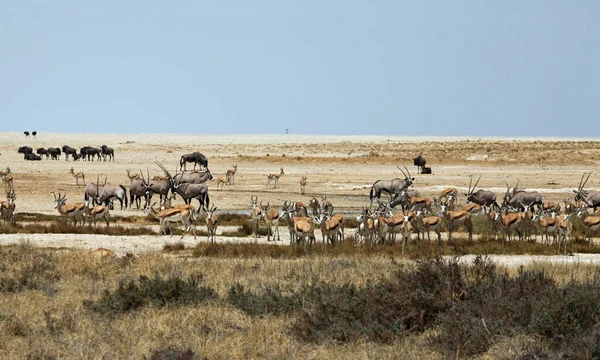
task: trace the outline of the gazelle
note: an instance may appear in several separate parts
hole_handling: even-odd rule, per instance
[[[195,207],[190,204],[172,204],[172,202],[171,202],[174,197],[173,193],[172,195],[162,201],[161,204],[160,210],[170,209],[171,208],[185,209],[187,210],[195,213],[196,211]]]
[[[8,189],[12,189],[13,187],[13,176],[9,167],[7,167],[5,172],[0,171],[0,175],[2,178],[2,182]]]
[[[265,175],[267,178],[266,187],[267,189],[271,181],[274,181],[274,187],[272,188],[277,188],[277,185],[279,180],[281,176],[285,175],[283,167],[281,168],[280,169],[280,173],[278,174],[268,173],[270,174]]]
[[[82,179],[84,183],[83,185],[85,185],[85,174],[82,172],[75,172],[73,167],[71,167],[69,173],[70,174],[74,177],[76,181],[76,185],[79,186],[79,178],[83,178]]]
[[[58,199],[53,191],[51,193],[54,197],[55,207],[61,216],[63,226],[67,224],[68,218],[72,218],[75,226],[77,225],[78,217],[84,213],[86,207],[84,203],[72,203],[66,204],[66,194],[62,195],[59,193]]]
[[[289,201],[284,201],[284,205],[282,209],[282,214],[280,218],[285,218],[290,232],[290,245],[293,245],[296,239],[296,229],[295,224],[299,221],[304,221],[309,222],[313,221],[311,217],[303,216],[297,214],[297,209],[294,204]]]
[[[295,221],[294,222],[294,229],[295,235],[299,242],[306,246],[306,237],[310,238],[308,243],[310,247],[315,237],[314,235],[315,221],[312,217],[308,218],[302,217],[298,218],[294,217]]]
[[[225,179],[224,179],[220,176],[216,176],[216,182],[217,182],[216,186],[216,190],[219,191],[219,187],[221,188],[221,192],[223,190],[223,186],[229,182]]]
[[[203,208],[206,213],[206,216],[205,221],[207,226],[208,234],[208,240],[214,243],[215,241],[215,237],[218,225],[218,218],[216,214],[215,213],[217,209],[216,205],[209,208],[203,207]]]
[[[548,159],[549,155],[549,154],[545,155],[538,155],[537,158],[537,165],[543,168],[545,167],[546,160]]]
[[[267,205],[263,205],[261,200],[260,206],[263,217],[267,225],[267,241],[270,241],[270,236],[273,235],[273,239],[275,242],[275,232],[277,235],[277,241],[280,241],[280,237],[279,232],[278,225],[280,214],[278,210],[272,209],[270,207],[270,203],[267,203]],[[271,229],[272,224],[275,228],[272,234]]]
[[[590,244],[592,244],[592,233],[597,232],[600,228],[600,216],[593,215],[589,215],[586,208],[580,208],[577,215],[583,222],[586,229],[586,236]]]
[[[94,226],[96,226],[98,220],[104,220],[108,229],[109,223],[110,215],[108,207],[105,205],[97,205],[89,209],[89,202],[85,201],[85,206],[87,209],[87,215],[90,228],[93,220]]]
[[[14,211],[16,206],[14,202],[16,199],[16,194],[13,188],[12,190],[6,192],[6,196],[7,200],[0,202],[0,214],[5,223],[14,224]]]
[[[181,237],[181,240],[191,228],[195,240],[196,238],[195,230],[195,226],[194,222],[195,220],[194,212],[184,209],[172,208],[164,210],[158,211],[155,210],[152,205],[149,205],[145,212],[154,214],[156,217],[160,219],[160,229],[159,234],[166,234],[166,228],[168,227],[172,235],[171,223],[177,223],[181,222],[184,226],[184,231]]]
[[[491,210],[492,209],[488,208],[484,210],[485,217],[486,215],[487,224],[486,229],[487,227],[487,232],[488,238],[496,240],[497,236],[498,230],[500,223],[500,213],[495,211],[491,211]],[[493,237],[491,237],[491,234],[493,234]]]
[[[227,170],[226,175],[227,184],[235,184],[235,175],[237,171],[237,164],[233,164],[233,169],[231,169]]]
[[[307,182],[307,176],[303,175],[305,176],[302,176],[299,183],[300,183],[300,191],[301,195],[304,195],[305,193],[305,189]]]
[[[504,246],[507,236],[510,243],[511,238],[511,234],[513,230],[518,232],[519,238],[521,237],[520,226],[520,222],[522,218],[520,213],[508,213],[507,209],[500,213],[500,225],[502,229],[502,242]]]
[[[465,205],[462,210],[466,211],[472,214],[480,214],[482,211],[482,206],[476,203],[469,203]]]
[[[323,242],[325,242],[325,236],[331,244],[331,245],[335,245],[335,243],[338,239],[339,232],[343,222],[340,222],[338,217],[334,218],[331,213],[326,213],[324,212],[319,215],[315,221],[320,225],[321,231],[323,238]]]
[[[455,226],[464,225],[468,231],[469,235],[467,240],[472,241],[472,237],[473,227],[471,221],[471,213],[464,211],[447,211],[447,205],[442,204],[441,209],[441,214],[446,221],[448,225],[448,229],[449,235],[448,241],[452,241],[452,232]]]
[[[255,237],[260,237],[259,230],[260,219],[262,216],[262,210],[260,206],[258,205],[258,201],[256,196],[251,196],[251,203],[252,211],[251,209],[252,229],[252,233],[253,233]]]
[[[564,252],[566,255],[567,247],[567,243],[569,244],[569,248],[573,247],[572,246],[572,232],[573,226],[569,219],[573,214],[567,214],[563,219],[559,220],[558,226],[559,232],[559,240],[558,249],[560,253],[561,244],[564,248]]]
[[[555,243],[558,229],[558,222],[555,217],[551,217],[543,216],[544,214],[543,212],[533,215],[532,222],[542,231],[542,237],[545,233],[545,242],[543,238],[544,243],[549,244],[549,237],[550,233],[553,237]]]
[[[561,211],[561,207],[560,203],[546,202],[548,203],[543,203],[542,206],[543,211],[552,213],[550,212],[558,213]]]
[[[437,242],[439,246],[441,243],[441,236],[440,229],[442,221],[441,217],[435,216],[428,216],[424,217],[423,212],[419,210],[416,215],[415,219],[412,224],[421,232],[427,232],[428,240],[430,243],[430,231],[432,230],[436,233],[438,237]]]
[[[363,207],[361,214],[357,218],[359,225],[356,230],[357,231],[357,235],[361,235],[363,239],[363,243],[370,247],[374,233],[375,235],[374,221],[371,217],[371,211],[367,208]]]

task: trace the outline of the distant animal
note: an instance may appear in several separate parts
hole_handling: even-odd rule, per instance
[[[419,156],[415,158],[413,158],[413,162],[416,167],[417,165],[418,171],[418,172],[422,173],[422,169],[425,167],[426,163],[426,159],[421,156],[423,155],[419,154]]]
[[[300,180],[300,191],[301,195],[304,195],[305,193],[305,189],[307,182],[307,176],[302,176]]]
[[[74,161],[78,159],[74,158],[76,157],[77,153],[76,149],[71,147],[67,145],[65,145],[62,147],[62,151],[65,155],[65,161],[67,161],[70,154],[72,156]]]
[[[208,160],[202,153],[198,152],[194,152],[194,153],[185,154],[181,156],[180,161],[180,171],[183,170],[181,169],[186,170],[186,164],[189,163],[194,163],[194,169],[195,171],[196,164],[200,165],[201,167],[208,168]]]
[[[28,131],[24,131],[24,135],[27,137],[29,137],[30,133]]]
[[[280,173],[278,174],[271,173],[264,175],[267,176],[266,188],[268,188],[269,184],[274,180],[274,188],[277,188],[277,185],[279,180],[281,176],[285,175],[284,170],[283,168],[280,168]]]
[[[35,131],[33,131],[32,134],[33,137],[35,138],[37,134],[37,132]]]
[[[41,157],[35,154],[31,153],[28,153],[24,155],[24,160],[33,161],[41,161]]]
[[[89,160],[94,161],[94,158],[97,157],[99,161],[100,160],[102,151],[100,148],[97,148],[89,146],[85,146],[80,149],[80,154],[83,159],[84,160],[91,161]]]
[[[43,148],[38,148],[36,151],[37,154],[41,156],[41,155],[45,155],[47,160],[49,155],[47,149]]]
[[[23,147],[19,147],[18,152],[18,153],[23,154],[31,154],[33,153],[33,149],[31,147],[25,146],[21,146]]]
[[[421,170],[421,174],[432,174],[432,170],[431,167],[423,167]]]
[[[114,161],[114,149],[106,146],[107,145],[102,145],[101,148],[101,154],[104,159],[104,161],[107,161],[107,157],[109,161]]]
[[[59,160],[61,154],[61,150],[58,148],[51,147],[47,149],[47,151],[50,156],[52,160]]]
[[[226,175],[227,184],[235,184],[235,175],[237,171],[237,164],[233,164],[233,169],[231,169],[227,170]]]
[[[374,198],[379,200],[383,192],[387,193],[391,198],[394,194],[398,194],[404,190],[406,190],[412,185],[415,178],[411,177],[410,173],[406,167],[404,166],[405,171],[401,168],[397,166],[398,169],[402,172],[405,177],[405,179],[397,178],[390,180],[379,180],[374,183],[371,188],[369,195],[369,200],[372,202]]]

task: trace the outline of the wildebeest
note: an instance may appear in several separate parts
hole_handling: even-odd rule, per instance
[[[41,159],[41,157],[35,154],[31,153],[26,153],[28,154],[24,154],[24,160],[35,161],[40,161]]]
[[[583,189],[587,183],[592,172],[590,172],[585,180],[584,179],[586,173],[584,173],[581,179],[577,190],[572,190],[576,194],[575,201],[583,201],[588,207],[593,208],[594,212],[596,212],[596,208],[600,206],[600,191],[594,190],[585,190]]]
[[[481,206],[493,206],[497,209],[501,209],[500,208],[496,201],[496,194],[491,191],[487,190],[480,189],[475,192],[475,189],[481,179],[480,175],[474,186],[471,189],[472,181],[471,177],[469,187],[467,194],[464,195],[467,197],[467,203],[473,202]]]
[[[206,157],[202,154],[199,152],[193,152],[195,153],[186,154],[182,155],[180,159],[180,171],[183,170],[181,169],[186,170],[186,164],[189,163],[194,163],[194,171],[197,163],[199,165],[202,167],[202,166],[207,169],[208,167],[208,161]]]
[[[50,155],[52,160],[59,160],[61,154],[61,150],[58,148],[51,147],[47,149],[48,154]]]
[[[45,155],[47,160],[49,155],[47,149],[43,148],[38,148],[36,151],[37,154],[41,156],[41,155]]]
[[[422,171],[426,164],[426,159],[421,156],[423,155],[419,154],[419,156],[415,158],[413,158],[413,162],[416,167],[417,165],[418,171],[419,173],[423,173]]]
[[[77,153],[76,149],[71,147],[67,145],[65,145],[62,147],[62,151],[65,155],[65,160],[67,161],[70,154],[73,158],[73,160],[77,160],[75,159],[75,155],[77,155]]]
[[[18,152],[19,153],[26,155],[24,154],[31,154],[33,153],[33,149],[31,147],[25,146],[21,146],[23,147],[19,147]]]
[[[398,194],[407,189],[412,185],[415,178],[410,176],[410,173],[406,167],[404,166],[406,173],[398,166],[396,167],[405,175],[405,179],[396,178],[391,180],[379,180],[375,182],[372,186],[369,194],[369,198],[372,203],[374,198],[380,199],[382,191],[383,192],[387,193],[390,197],[394,194]]]
[[[102,145],[101,148],[101,154],[104,159],[104,161],[107,161],[107,156],[109,161],[114,161],[114,149],[106,146],[107,145]]]
[[[85,146],[80,149],[80,156],[81,156],[83,160],[92,161],[94,161],[95,156],[96,157],[97,157],[99,161],[101,158],[101,154],[102,150],[99,148],[97,148],[89,146]]]
[[[432,170],[431,167],[422,167],[421,172],[421,174],[432,174]]]

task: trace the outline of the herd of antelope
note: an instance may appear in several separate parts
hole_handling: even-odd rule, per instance
[[[356,216],[358,225],[354,231],[356,243],[366,245],[394,243],[400,234],[403,249],[415,233],[418,240],[425,237],[430,241],[431,231],[437,236],[437,244],[442,240],[441,231],[447,231],[449,242],[457,229],[464,228],[470,241],[473,236],[473,217],[483,217],[487,223],[487,236],[492,239],[501,239],[502,243],[516,239],[531,240],[541,233],[543,243],[554,244],[565,251],[572,238],[573,221],[578,218],[586,229],[586,238],[591,242],[592,236],[600,230],[600,216],[594,213],[600,205],[600,191],[584,189],[592,173],[584,173],[572,199],[565,198],[562,204],[545,203],[541,193],[519,189],[519,182],[512,188],[506,183],[506,191],[500,204],[497,200],[496,194],[490,190],[477,189],[481,176],[474,183],[472,177],[466,195],[466,205],[458,207],[458,189],[449,187],[433,198],[422,196],[413,186],[415,179],[405,167],[397,167],[405,177],[373,182],[369,192],[369,201]],[[160,234],[167,234],[175,224],[182,224],[184,229],[182,237],[191,232],[196,239],[196,216],[203,210],[210,240],[214,241],[217,234],[218,218],[215,205],[210,203],[207,181],[216,181],[217,192],[225,185],[234,185],[238,167],[236,163],[221,176],[213,177],[208,168],[208,159],[200,153],[196,152],[182,156],[173,176],[162,164],[156,163],[164,173],[151,178],[149,173],[126,171],[129,182],[129,195],[124,185],[107,183],[107,179],[85,184],[85,174],[71,167],[69,172],[78,186],[80,179],[85,187],[83,202],[66,203],[66,194],[52,192],[54,205],[65,225],[70,218],[75,226],[86,223],[90,226],[100,221],[108,227],[110,223],[110,210],[114,201],[119,201],[121,209],[134,206],[160,219]],[[335,213],[333,204],[323,195],[320,200],[313,196],[305,205],[302,201],[285,201],[279,206],[266,205],[254,194],[249,201],[253,236],[260,236],[260,224],[265,223],[267,241],[280,241],[279,225],[282,218],[288,227],[290,243],[309,246],[316,240],[315,229],[321,232],[322,242],[334,245],[345,239],[345,218],[339,213]],[[16,195],[11,170],[0,171],[5,189],[6,201],[2,201],[0,211],[5,223],[14,224],[14,215]],[[278,173],[267,173],[265,188],[277,188],[279,181],[285,174],[283,166]],[[305,174],[299,179],[300,194],[305,196],[308,178]],[[154,194],[159,194],[160,205],[157,210],[152,200]],[[177,195],[181,196],[185,204],[171,204]],[[194,162],[194,171],[185,169],[188,162]],[[197,208],[192,205],[192,199],[198,200]],[[195,170],[196,165],[200,165],[200,170]]]

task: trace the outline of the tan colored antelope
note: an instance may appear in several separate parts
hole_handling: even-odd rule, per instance
[[[172,208],[159,211],[155,210],[151,204],[146,210],[147,213],[151,213],[160,219],[160,229],[159,234],[166,234],[166,230],[168,226],[171,236],[173,236],[173,232],[171,228],[171,223],[182,223],[184,227],[184,231],[181,237],[181,240],[191,228],[194,239],[196,239],[195,226],[195,220],[194,212],[190,211],[186,209]]]
[[[326,236],[331,245],[335,245],[335,241],[343,242],[343,227],[344,221],[343,217],[339,214],[332,215],[333,208],[329,213],[324,212],[319,215],[315,221],[320,225],[323,241],[324,243]],[[337,237],[341,236],[341,240]]]
[[[558,203],[549,202],[547,203],[543,203],[542,206],[543,211],[547,213],[552,213],[552,212],[556,213],[560,213],[561,209],[561,205]]]
[[[447,205],[443,204],[441,207],[441,214],[448,225],[448,232],[449,234],[448,241],[452,241],[452,232],[456,226],[460,225],[464,225],[467,230],[469,234],[468,239],[470,241],[472,240],[472,236],[473,228],[471,220],[471,213],[463,210],[461,211],[447,211]]]
[[[190,204],[172,204],[172,200],[174,197],[174,195],[170,195],[169,197],[164,199],[161,203],[160,210],[170,209],[171,208],[184,209],[192,212],[195,213],[196,211],[195,207]]]
[[[110,215],[108,207],[104,205],[96,205],[89,209],[89,202],[87,201],[84,203],[86,208],[85,212],[88,218],[88,221],[90,228],[93,220],[94,226],[97,226],[97,220],[105,220],[107,229],[109,227],[109,223]]]
[[[558,222],[555,217],[551,217],[543,216],[543,213],[533,215],[532,221],[542,233],[542,239],[544,243],[549,244],[549,235],[551,234],[555,243],[557,239],[558,226]],[[544,233],[546,235],[544,241],[543,237]]]
[[[362,243],[370,246],[372,242],[372,238],[375,233],[374,221],[371,216],[372,216],[371,211],[367,208],[363,207],[361,214],[357,218],[359,225],[356,230],[356,235],[360,235],[362,238]]]
[[[586,208],[580,208],[577,215],[583,222],[586,229],[586,237],[591,245],[593,243],[592,238],[592,234],[600,230],[600,216],[593,215],[589,215]]]
[[[302,176],[299,183],[300,183],[300,194],[303,195],[305,194],[305,190],[307,182],[307,176],[303,175],[305,176]]]
[[[70,174],[74,177],[76,181],[76,185],[79,186],[79,178],[82,178],[83,182],[83,185],[85,185],[85,174],[82,172],[75,172],[73,167],[71,167],[69,173]]]
[[[465,205],[462,210],[465,211],[466,211],[472,214],[479,214],[482,212],[482,208],[481,205],[474,203],[469,203]]]
[[[275,209],[270,209],[270,203],[267,203],[267,205],[263,205],[261,200],[260,206],[262,214],[267,226],[267,241],[271,241],[269,236],[273,235],[273,241],[275,241],[275,232],[277,235],[277,241],[280,241],[280,236],[278,226],[280,215],[279,211]],[[271,233],[271,226],[275,226],[275,230]]]
[[[208,240],[214,243],[217,229],[218,225],[218,218],[216,214],[215,213],[218,207],[214,206],[208,209],[205,207],[203,207],[204,211],[206,212],[206,216],[205,221],[207,226],[208,234]]]
[[[231,184],[231,185],[235,184],[235,177],[237,170],[237,164],[234,164],[232,165],[233,169],[231,169],[227,170],[226,174],[226,178],[227,184]]]
[[[301,217],[294,217],[294,230],[297,241],[302,243],[304,248],[306,245],[306,237],[310,238],[308,243],[310,247],[315,237],[314,235],[315,221],[311,216],[311,218]]]
[[[494,241],[497,237],[498,232],[500,224],[500,213],[499,213],[495,211],[489,211],[492,209],[486,209],[488,210],[484,210],[485,216],[486,215],[487,224],[486,228],[488,237],[490,239],[494,239]],[[490,235],[493,234],[493,237]]]
[[[279,180],[281,176],[285,175],[283,167],[281,168],[280,169],[280,173],[278,174],[268,173],[270,174],[265,175],[267,178],[266,187],[267,189],[271,181],[274,181],[274,189],[278,187],[277,186]]]
[[[522,218],[520,213],[509,213],[506,209],[500,213],[500,224],[502,231],[502,242],[504,246],[507,237],[510,243],[512,231],[516,231],[518,234],[521,238],[520,227],[520,223]]]
[[[402,229],[402,253],[404,254],[405,250],[408,246],[414,229],[413,228],[411,221],[411,219],[409,215],[405,215],[404,218]]]
[[[408,209],[411,211],[416,211],[426,209],[431,213],[433,213],[432,208],[431,210],[432,200],[426,197],[422,197],[418,196],[420,197],[409,197],[408,200]],[[408,196],[408,193],[405,191],[403,192],[404,196]]]
[[[116,258],[117,256],[114,252],[108,249],[102,248],[98,248],[94,250],[91,250],[89,253],[90,256],[95,257],[102,259]]]
[[[162,181],[167,180],[167,177],[165,176],[161,176],[157,175],[153,177],[152,180],[158,181]]]
[[[0,171],[0,175],[2,178],[2,182],[8,189],[12,189],[13,187],[13,176],[9,167],[7,167],[5,172]]]
[[[413,224],[416,229],[421,232],[427,232],[428,240],[431,243],[430,236],[430,231],[432,230],[436,233],[438,237],[437,242],[438,245],[441,245],[441,235],[440,231],[442,220],[440,217],[433,215],[424,217],[422,211],[418,211],[414,219]]]
[[[565,217],[560,220],[558,224],[559,234],[559,242],[558,247],[559,253],[561,249],[561,245],[563,246],[564,252],[562,253],[566,254],[567,248],[567,242],[570,249],[572,246],[572,231],[573,227],[572,222],[568,219],[573,215],[568,213]]]
[[[305,216],[301,216],[296,214],[297,209],[294,204],[289,201],[285,201],[282,210],[282,214],[280,218],[284,218],[286,220],[290,233],[290,245],[293,245],[296,238],[296,231],[295,226],[296,222],[300,221],[304,221],[309,222],[313,221],[312,218]]]
[[[450,210],[454,210],[455,201],[458,193],[457,189],[452,187],[453,188],[447,188],[441,191],[440,196],[433,201],[437,204],[441,204],[444,199],[447,200],[447,209]]]
[[[14,217],[14,211],[16,207],[14,202],[16,199],[16,194],[14,189],[10,189],[10,190],[6,192],[6,196],[7,200],[1,201],[0,204],[0,214],[5,223],[14,225],[15,222]]]
[[[221,189],[221,191],[223,190],[223,186],[229,182],[225,179],[224,179],[220,176],[216,176],[216,183],[217,181],[216,188],[218,192],[219,190],[219,185]]]
[[[133,173],[133,175],[129,169],[126,169],[128,179],[131,180],[137,179],[141,179],[140,174],[138,173]],[[72,167],[71,170],[73,169]]]
[[[569,198],[565,198],[567,199],[563,199],[564,206],[564,210],[566,214],[572,214],[577,212],[577,208],[575,204],[573,204],[573,200]]]
[[[258,201],[256,196],[251,196],[251,207],[252,231],[255,237],[260,237],[259,230],[260,226],[260,220],[262,216],[262,210],[260,206],[258,205]]]
[[[86,209],[85,203],[66,203],[66,194],[62,195],[59,193],[58,199],[53,191],[51,193],[54,197],[55,203],[55,207],[61,216],[63,226],[66,226],[68,218],[72,218],[74,226],[77,226],[78,218],[84,214]]]
[[[545,155],[538,155],[537,158],[537,165],[543,168],[545,167],[546,161],[549,157],[549,154]]]

